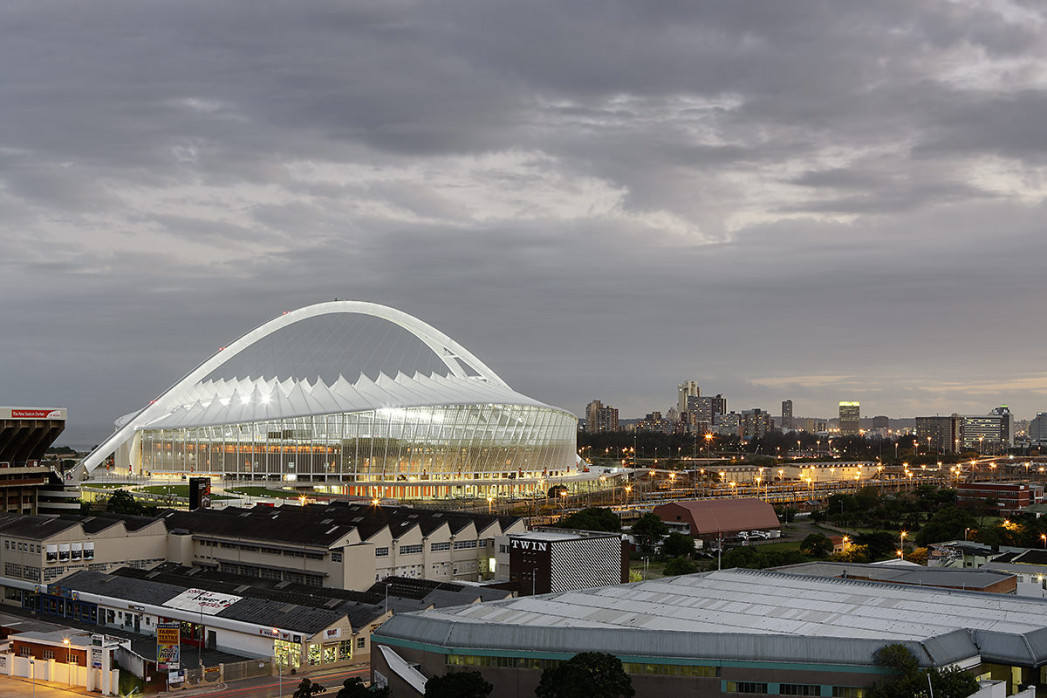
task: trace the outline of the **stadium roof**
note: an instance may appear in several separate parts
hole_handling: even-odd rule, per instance
[[[142,410],[120,419],[117,431],[85,458],[81,465],[90,471],[134,435],[136,430],[255,422],[307,415],[452,404],[504,404],[549,407],[516,392],[481,361],[453,339],[408,314],[381,305],[352,301],[333,301],[289,312],[251,331],[211,356]]]
[[[396,616],[380,628],[378,642],[404,640],[454,648],[575,653],[580,646],[621,656],[797,662],[871,665],[874,652],[885,644],[902,643],[912,647],[923,664],[944,666],[974,659],[1034,667],[1047,662],[1047,600],[925,587],[902,587],[870,582],[797,576],[775,572],[736,569],[445,609]]]

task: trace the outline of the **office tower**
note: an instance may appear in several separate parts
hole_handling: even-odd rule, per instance
[[[839,404],[839,411],[840,433],[846,435],[856,435],[860,433],[860,403],[856,401],[841,401]]]
[[[966,415],[962,417],[960,442],[965,449],[976,450],[980,453],[994,453],[1005,447],[1013,445],[1013,439],[1011,425],[1011,415],[1006,405],[995,409],[991,415]]]
[[[781,427],[782,431],[787,431],[793,428],[793,404],[792,400],[783,400],[781,407]]]
[[[683,412],[688,411],[688,397],[696,397],[700,396],[700,389],[696,381],[690,380],[678,385],[678,399],[677,408],[679,412]]]

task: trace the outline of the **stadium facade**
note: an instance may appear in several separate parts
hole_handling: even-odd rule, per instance
[[[250,332],[209,358],[143,409],[118,421],[116,432],[82,462],[88,472],[111,460],[114,467],[140,476],[207,475],[236,480],[277,480],[348,495],[404,498],[504,496],[507,492],[539,491],[550,482],[577,474],[575,443],[577,420],[572,414],[517,393],[481,361],[454,340],[412,316],[384,306],[357,301],[333,301],[288,312]]]

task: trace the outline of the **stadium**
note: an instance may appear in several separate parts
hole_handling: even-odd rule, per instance
[[[81,462],[86,474],[109,462],[117,471],[143,477],[205,475],[234,480],[274,480],[338,494],[407,499],[504,496],[536,492],[578,474],[575,444],[577,421],[573,414],[519,394],[459,343],[416,318],[391,308],[364,302],[334,300],[285,313],[219,350],[143,409],[118,420],[116,431]]]

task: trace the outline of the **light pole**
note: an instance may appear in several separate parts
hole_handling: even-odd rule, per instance
[[[907,535],[907,531],[900,531],[900,548],[898,552],[900,559],[904,559],[904,540]]]
[[[32,688],[32,692],[33,698],[35,698],[35,658],[30,656],[29,663],[31,676]]]

